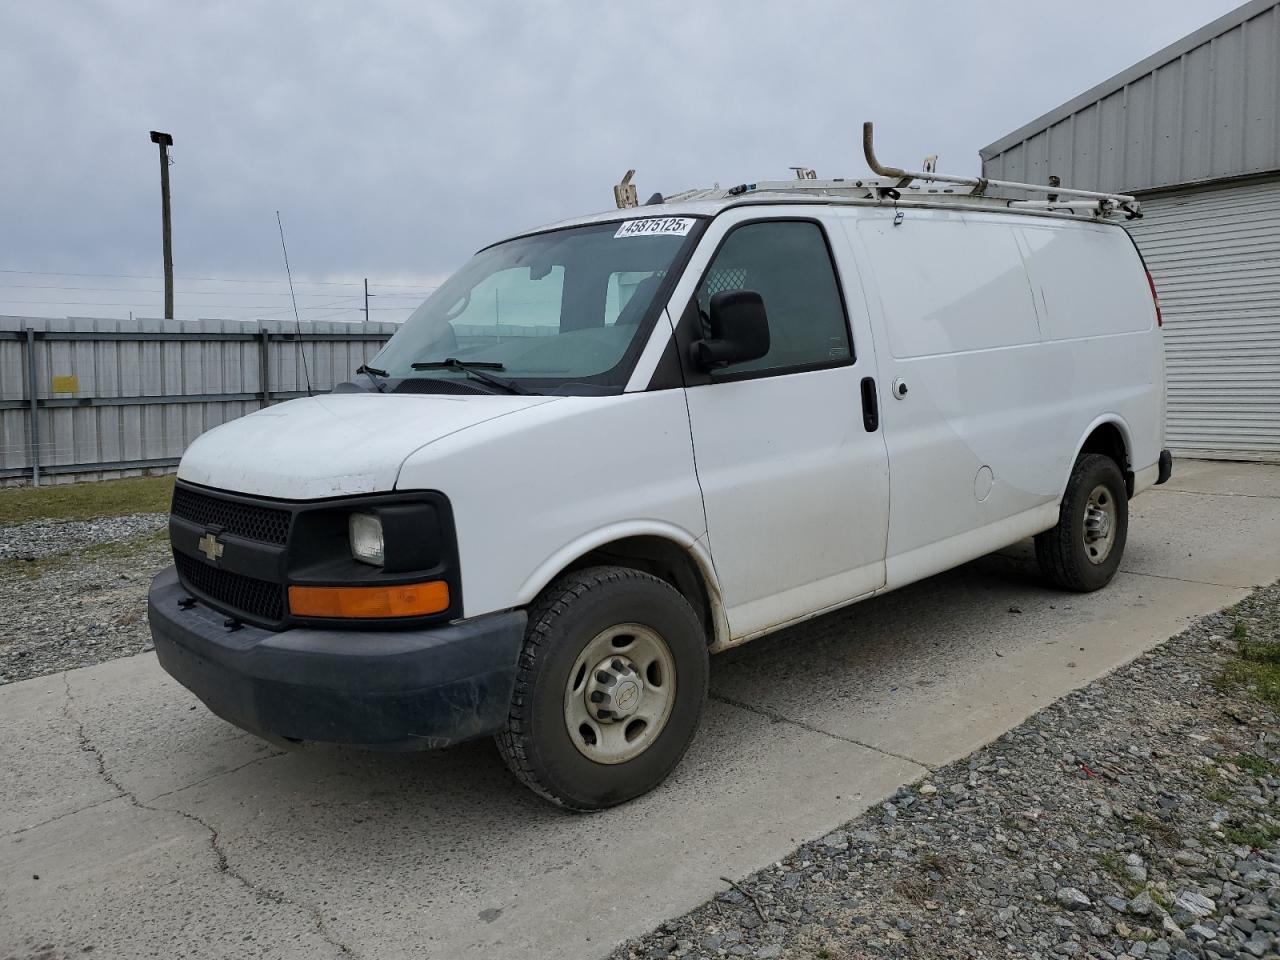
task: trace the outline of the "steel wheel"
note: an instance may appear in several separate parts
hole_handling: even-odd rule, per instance
[[[676,672],[674,659],[666,642],[656,631],[636,623],[621,623],[600,632],[583,648],[570,671],[564,694],[564,721],[571,741],[582,755],[600,764],[620,764],[640,755],[658,738],[670,717],[676,694]]]
[[[578,811],[597,810],[623,803],[656,787],[677,765],[693,738],[706,699],[709,669],[707,635],[693,607],[671,584],[644,571],[618,566],[595,566],[567,572],[548,585],[529,608],[525,641],[520,655],[508,719],[496,737],[499,750],[514,774],[535,792],[557,804]]]
[[[1098,484],[1092,490],[1085,508],[1083,521],[1085,550],[1086,555],[1090,562],[1096,565],[1104,563],[1110,554],[1116,539],[1117,518],[1115,501],[1109,488],[1104,484]]]

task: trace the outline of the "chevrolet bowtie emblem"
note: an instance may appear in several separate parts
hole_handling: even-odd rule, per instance
[[[212,533],[207,533],[197,542],[197,549],[204,554],[211,563],[216,563],[222,555],[224,550],[224,544]]]

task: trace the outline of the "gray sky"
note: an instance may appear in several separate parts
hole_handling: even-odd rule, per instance
[[[395,319],[481,245],[525,227],[612,207],[611,185],[633,166],[640,193],[790,176],[789,165],[811,165],[822,177],[861,174],[860,121],[876,120],[878,153],[888,163],[912,165],[937,152],[944,172],[977,172],[979,148],[1235,7],[1235,0],[1126,0],[934,2],[606,2],[587,0],[536,3],[322,2],[40,2],[0,5],[0,114],[6,134],[0,154],[0,314],[110,316],[161,315],[158,155],[147,131],[162,129],[174,135],[172,179],[177,316],[245,318],[289,313],[274,210],[282,212],[304,318],[359,319],[358,277],[370,277],[377,319]]]

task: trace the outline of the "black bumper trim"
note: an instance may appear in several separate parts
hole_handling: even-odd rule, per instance
[[[1169,480],[1172,474],[1173,460],[1171,453],[1168,449],[1163,449],[1159,455],[1158,468],[1158,476],[1155,482],[1158,485],[1163,484]]]
[[[527,619],[524,610],[508,611],[426,629],[383,631],[294,629],[277,632],[248,626],[230,632],[224,625],[225,615],[199,602],[182,609],[178,602],[190,597],[171,567],[154,578],[149,595],[149,618],[159,661],[166,671],[200,698],[215,714],[247,731],[270,738],[349,744],[384,749],[434,749],[496,732],[507,716]]]

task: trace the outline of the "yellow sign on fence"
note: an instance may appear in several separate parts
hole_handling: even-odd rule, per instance
[[[52,393],[75,393],[79,391],[78,377],[74,375],[52,376]]]

